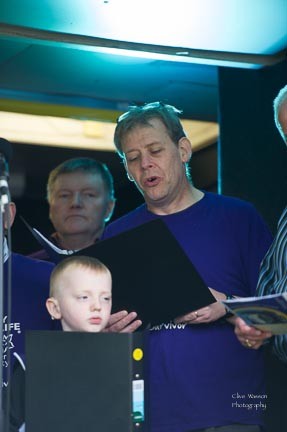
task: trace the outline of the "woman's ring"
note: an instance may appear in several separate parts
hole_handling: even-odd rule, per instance
[[[198,319],[198,314],[196,310],[194,313],[196,319],[197,317]]]

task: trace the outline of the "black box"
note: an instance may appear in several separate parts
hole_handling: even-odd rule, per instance
[[[132,333],[89,333],[53,331],[29,331],[26,335],[26,432],[122,432],[147,431],[144,407],[144,394],[143,361],[144,349],[142,332]]]

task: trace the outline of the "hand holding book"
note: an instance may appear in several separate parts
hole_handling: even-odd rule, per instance
[[[275,335],[287,333],[287,293],[280,294],[276,294],[259,297],[251,297],[228,300],[224,300],[223,303],[228,310],[235,315],[241,318],[250,326],[256,327],[258,329],[263,331],[270,332]]]
[[[261,347],[265,342],[273,336],[272,333],[257,329],[256,327],[250,326],[241,318],[236,316],[234,323],[235,327],[234,331],[239,341],[244,347],[248,348],[257,349]]]

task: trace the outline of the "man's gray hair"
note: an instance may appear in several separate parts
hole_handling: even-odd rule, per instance
[[[274,112],[274,120],[277,128],[284,141],[287,142],[287,135],[285,134],[279,121],[279,115],[280,109],[284,103],[285,105],[286,103],[286,110],[287,108],[287,85],[285,85],[279,92],[275,99],[274,100],[273,104]]]

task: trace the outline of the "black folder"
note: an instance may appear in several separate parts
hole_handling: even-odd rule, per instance
[[[26,432],[148,432],[145,404],[144,360],[146,355],[143,333],[89,333],[46,331],[28,331],[26,335],[26,396]]]
[[[113,312],[125,309],[129,311],[136,311],[144,326],[149,324],[153,325],[171,321],[177,317],[215,302],[214,298],[207,286],[190,260],[173,235],[161,219],[156,219],[113,237],[99,242],[76,253],[82,255],[94,256],[105,263],[112,273],[113,283]]]
[[[73,254],[91,256],[97,258],[107,265],[112,274],[113,284],[112,300],[113,304],[113,312],[122,310],[135,311],[143,322],[143,327],[169,322],[175,318],[184,314],[203,307],[216,301],[197,270],[166,225],[161,219],[156,219],[120,234],[114,237],[100,241],[89,247],[76,252],[70,251],[60,251],[50,243],[43,235],[33,228],[21,218],[55,263]]]

